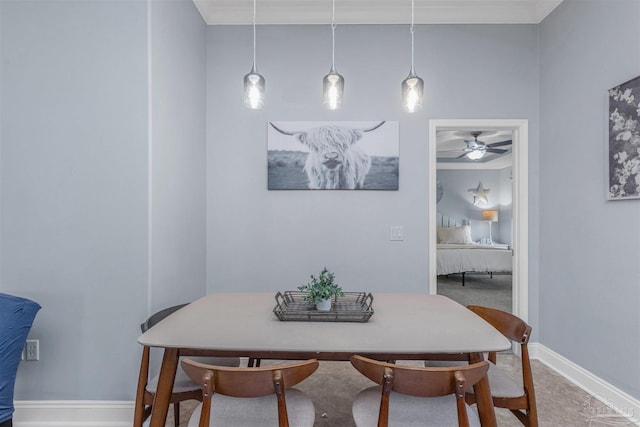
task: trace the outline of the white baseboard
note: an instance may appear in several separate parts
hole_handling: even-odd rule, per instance
[[[640,425],[640,400],[636,399],[623,391],[618,389],[590,372],[543,345],[539,343],[529,343],[530,356],[540,361],[571,381],[604,404],[593,408],[594,421],[598,420],[606,423],[606,418],[615,419],[621,415],[636,425]]]
[[[13,421],[14,427],[131,427],[133,418],[134,402],[130,401],[14,401],[15,410]]]
[[[15,401],[16,411],[14,415],[14,427],[128,427],[132,426],[134,403],[127,401]],[[604,416],[611,415],[610,411],[614,411],[627,417],[630,421],[639,425],[640,411],[640,401],[615,387],[543,345],[539,343],[529,343],[530,357],[537,359],[595,397],[604,404],[604,413],[601,407],[596,409],[593,417],[600,418]]]

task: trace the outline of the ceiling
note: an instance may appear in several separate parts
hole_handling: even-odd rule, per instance
[[[463,155],[467,146],[465,141],[474,139],[470,131],[438,130],[436,136],[437,169],[501,169],[512,165],[512,145],[508,145],[497,147],[498,148],[508,150],[502,154],[491,153],[487,152],[481,159],[476,160],[472,160]],[[494,143],[507,141],[511,141],[513,136],[511,131],[505,131],[483,130],[477,138],[478,141],[488,145]]]
[[[415,24],[538,24],[563,1],[561,0],[415,0]],[[336,24],[408,24],[411,19],[411,0],[335,0],[335,7]],[[258,24],[327,24],[331,22],[332,0],[256,0],[256,20]],[[253,0],[193,0],[207,24],[213,25],[251,24],[253,15]]]

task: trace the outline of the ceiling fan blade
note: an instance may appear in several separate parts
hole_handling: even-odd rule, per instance
[[[489,148],[485,151],[492,153],[501,154],[503,154],[509,151],[510,150],[502,149]]]
[[[511,145],[512,144],[512,140],[508,140],[508,141],[499,142],[487,144],[487,147],[498,147],[502,146]]]
[[[468,153],[464,153],[461,155],[456,157],[456,159],[462,158],[468,155],[466,154]]]
[[[466,152],[471,150],[466,149],[460,149],[442,150],[438,150],[437,153],[458,153],[462,151]]]

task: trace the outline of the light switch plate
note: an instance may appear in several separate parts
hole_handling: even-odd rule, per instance
[[[399,225],[401,226],[391,226],[390,229],[390,240],[393,241],[403,241],[404,239],[404,231],[403,226]]]

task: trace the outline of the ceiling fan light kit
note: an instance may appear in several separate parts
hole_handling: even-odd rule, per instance
[[[480,149],[475,149],[466,154],[466,157],[472,160],[478,160],[485,156],[486,150]]]

